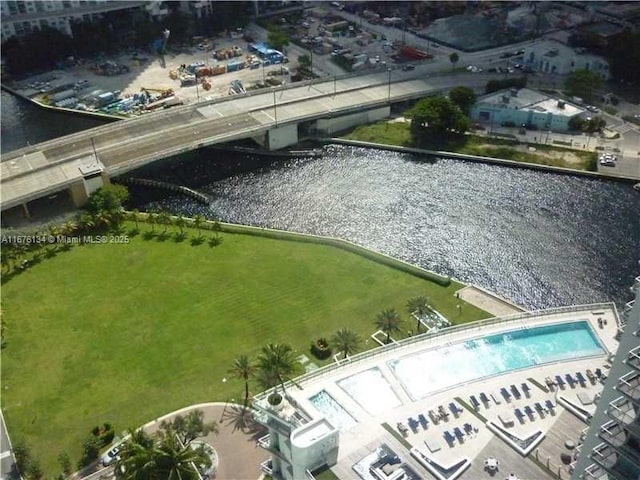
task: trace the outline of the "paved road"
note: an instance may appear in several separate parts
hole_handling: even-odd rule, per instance
[[[11,478],[10,475],[13,469],[14,462],[11,450],[11,446],[3,415],[0,411],[0,480],[7,480]]]
[[[111,175],[121,174],[155,160],[212,144],[253,137],[284,123],[293,123],[338,113],[346,113],[385,105],[389,102],[421,97],[426,94],[448,90],[451,85],[464,84],[477,89],[485,84],[489,76],[463,73],[428,77],[419,72],[391,70],[364,75],[303,84],[283,89],[260,91],[251,96],[233,97],[176,108],[113,124],[103,126],[14,151],[2,157],[2,209],[61,190],[71,183],[81,179],[78,161],[92,155],[94,150]]]

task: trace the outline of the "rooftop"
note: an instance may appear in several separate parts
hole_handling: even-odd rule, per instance
[[[485,456],[493,456],[501,462],[500,475],[505,476],[512,471],[521,478],[553,478],[532,461],[522,461],[522,455],[503,438],[511,439],[522,446],[533,445],[557,468],[568,468],[560,462],[560,453],[567,453],[563,441],[570,440],[577,445],[581,431],[588,426],[568,410],[574,406],[576,411],[590,415],[595,409],[593,401],[603,385],[590,373],[604,370],[609,352],[616,352],[617,315],[612,306],[602,304],[541,312],[529,312],[452,328],[433,334],[422,335],[357,355],[340,367],[330,366],[302,377],[295,382],[302,388],[289,388],[287,396],[301,413],[298,417],[319,418],[323,416],[309,399],[323,390],[347,413],[358,422],[340,430],[340,447],[338,464],[332,468],[339,478],[360,478],[353,469],[354,465],[385,443],[398,453],[400,459],[422,475],[427,476],[426,470],[410,453],[407,443],[444,468],[468,458],[472,464],[460,478],[469,480],[479,478]],[[417,396],[390,367],[395,361],[435,348],[443,355],[458,344],[493,335],[532,327],[567,324],[579,320],[587,321],[605,352],[518,369],[474,379]],[[376,369],[398,399],[394,402],[382,402],[382,408],[375,409],[350,395],[344,382]],[[575,375],[577,371],[584,378],[582,383],[556,385],[556,376]],[[482,393],[487,401],[481,401],[476,410],[471,407],[470,395],[479,399]],[[431,365],[425,371],[425,384],[432,380],[433,369],[439,367]],[[372,382],[376,398],[383,399],[386,394]],[[456,375],[454,363],[445,375]],[[519,393],[514,396],[512,384]],[[257,403],[266,399],[258,396]]]
[[[501,90],[478,98],[478,103],[484,105],[503,106],[514,109],[523,110],[532,110],[541,113],[551,113],[557,115],[562,115],[571,117],[585,112],[585,110],[574,105],[554,98],[539,92],[525,88],[517,90]]]

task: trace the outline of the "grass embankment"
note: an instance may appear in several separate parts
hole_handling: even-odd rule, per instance
[[[309,356],[310,342],[322,336],[330,337],[340,327],[349,327],[367,339],[374,330],[374,316],[385,308],[396,308],[407,319],[403,331],[415,328],[404,309],[409,297],[428,294],[437,309],[455,322],[473,321],[489,315],[467,304],[459,314],[454,291],[461,286],[453,282],[446,288],[335,248],[319,245],[223,233],[224,242],[216,247],[153,238],[132,237],[129,244],[80,245],[30,267],[3,284],[3,314],[8,326],[6,346],[2,353],[2,406],[13,441],[25,440],[48,475],[59,472],[55,457],[66,450],[74,463],[80,458],[82,442],[94,425],[110,421],[118,432],[142,424],[172,410],[195,403],[243,398],[243,383],[235,378],[223,383],[233,359],[242,354],[253,356],[268,342],[285,342]],[[370,338],[366,348],[376,346]]]
[[[343,136],[345,139],[371,142],[402,146],[446,151],[465,154],[483,156],[530,163],[591,171],[597,170],[596,155],[592,152],[558,148],[547,145],[533,144],[524,144],[514,140],[480,136],[476,135],[466,135],[454,138],[444,142],[433,142],[425,141],[421,143],[415,142],[412,137],[409,123],[389,123],[385,121],[374,124],[361,126]],[[533,147],[536,151],[530,151],[528,147]]]

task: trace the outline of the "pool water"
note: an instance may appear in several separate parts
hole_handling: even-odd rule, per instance
[[[376,415],[401,404],[399,399],[383,375],[379,368],[375,367],[370,369],[348,377],[338,381],[337,384],[344,390],[363,408],[372,415]]]
[[[455,385],[493,375],[530,367],[541,364],[603,354],[604,350],[588,323],[585,320],[567,323],[519,329],[440,347],[392,360],[386,363],[412,399],[416,400],[433,393]]]
[[[325,390],[321,390],[321,391],[309,398],[309,400],[319,412],[323,414],[335,428],[342,430],[346,430],[356,425],[357,423],[355,419]]]

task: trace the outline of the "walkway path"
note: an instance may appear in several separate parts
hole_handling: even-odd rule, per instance
[[[149,433],[157,431],[162,420],[170,420],[177,414],[185,415],[190,411],[196,409],[202,410],[205,415],[204,420],[208,422],[213,420],[218,423],[219,432],[199,439],[208,443],[216,449],[219,461],[216,480],[255,480],[261,476],[260,464],[269,458],[268,452],[257,445],[257,439],[267,433],[262,427],[253,420],[250,411],[244,411],[240,405],[221,403],[209,403],[191,406],[163,417],[144,426]]]
[[[215,480],[254,480],[262,478],[260,464],[269,458],[268,452],[257,445],[257,439],[268,433],[261,426],[254,421],[250,412],[242,410],[242,406],[228,403],[217,402],[189,406],[166,415],[146,424],[142,427],[149,433],[157,432],[162,421],[169,421],[179,414],[184,416],[193,410],[198,409],[204,411],[204,422],[217,421],[219,434],[211,434],[197,439],[206,442],[216,449],[219,463]],[[83,480],[110,480],[114,478],[113,469],[107,468],[83,478]]]
[[[506,300],[488,291],[476,286],[468,286],[461,289],[456,292],[457,297],[473,305],[498,317],[519,313],[525,311],[525,309]]]

